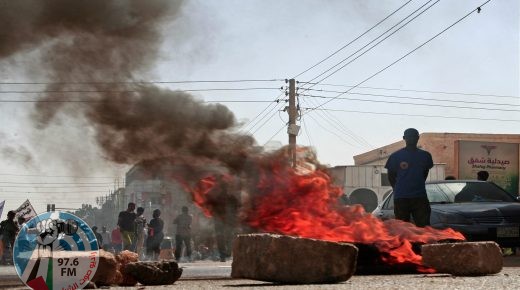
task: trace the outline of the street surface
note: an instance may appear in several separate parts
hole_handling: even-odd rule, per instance
[[[520,256],[504,257],[504,268],[499,274],[487,276],[471,277],[456,277],[445,274],[418,274],[396,275],[358,275],[343,283],[333,284],[299,285],[282,285],[259,281],[230,278],[231,262],[224,263],[203,261],[191,263],[183,263],[179,265],[185,269],[180,280],[173,285],[157,286],[111,287],[109,289],[220,289],[224,288],[235,289],[275,289],[279,290],[292,289],[411,289],[490,289],[520,289]],[[0,266],[0,289],[27,289],[19,280],[12,266]]]

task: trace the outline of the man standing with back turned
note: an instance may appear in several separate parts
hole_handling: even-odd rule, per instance
[[[429,171],[433,166],[432,155],[428,152],[417,148],[419,137],[419,132],[413,128],[405,129],[403,138],[406,143],[406,147],[399,150],[390,155],[385,167],[388,171],[388,177],[394,192],[394,210],[395,218],[408,222],[412,216],[416,226],[421,227],[430,225],[430,216],[431,210],[425,188],[425,184]]]
[[[175,237],[176,242],[175,253],[175,257],[177,261],[180,261],[182,251],[183,242],[186,248],[186,255],[188,258],[188,260],[191,260],[191,224],[193,219],[191,214],[189,214],[189,210],[187,206],[182,206],[182,214],[178,215],[175,219],[173,223],[177,225],[177,229]]]
[[[136,206],[134,202],[129,202],[128,206],[126,211],[122,211],[119,213],[117,226],[119,226],[123,243],[123,250],[132,250],[132,246],[135,239],[134,222],[136,218],[136,214],[134,211]]]

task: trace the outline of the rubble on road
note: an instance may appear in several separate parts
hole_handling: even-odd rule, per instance
[[[152,262],[135,262],[127,264],[125,268],[125,273],[133,277],[140,283],[145,286],[150,285],[168,285],[172,284],[178,280],[182,274],[182,269],[178,265],[176,261],[172,260],[164,261]]]
[[[131,275],[127,274],[125,270],[127,265],[130,263],[139,261],[137,253],[126,250],[125,250],[116,255],[116,259],[119,265],[118,270],[120,273],[122,277],[121,281],[118,282],[118,285],[123,286],[134,286],[137,284],[137,280]]]
[[[168,285],[172,284],[179,279],[182,274],[182,270],[175,260],[165,260],[158,262],[145,262],[139,261],[136,253],[129,251],[123,251],[117,255],[111,253],[100,249],[100,257],[98,269],[92,280],[98,287],[103,286],[110,286],[114,285],[123,286],[135,286],[138,282],[144,285]]]
[[[503,258],[499,245],[494,242],[471,242],[449,243],[431,244],[423,245],[421,251],[424,265],[432,268],[441,273],[447,273],[460,276],[478,276],[498,273],[502,270],[503,264]]]
[[[109,286],[113,285],[126,286],[133,286],[137,284],[137,280],[132,276],[123,273],[127,264],[138,261],[138,257],[136,253],[129,251],[123,251],[117,255],[111,253],[103,250],[99,250],[100,259],[98,268],[94,276],[91,281],[95,283],[98,286]]]
[[[237,236],[233,248],[232,277],[283,283],[299,284],[322,283],[336,283],[348,280],[355,273],[358,250],[354,245],[350,244],[271,234],[247,234]]]
[[[99,286],[117,285],[122,278],[121,273],[117,270],[119,266],[114,254],[103,250],[99,250],[99,264],[95,274],[90,281],[95,283]]]

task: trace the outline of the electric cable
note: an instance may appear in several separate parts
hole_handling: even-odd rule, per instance
[[[50,82],[26,81],[0,82],[0,85],[55,85],[78,84],[88,84],[92,85],[101,84],[172,84],[207,83],[231,83],[254,82],[271,82],[284,81],[284,79],[278,79],[249,79],[227,80],[195,80],[173,81],[96,81],[60,82]]]
[[[283,124],[283,126],[273,135],[264,143],[264,146],[268,145],[266,144],[268,143],[277,135],[287,126],[287,124]]]
[[[358,86],[366,82],[384,71],[394,65],[421,48],[439,36],[459,23],[477,10],[477,7],[471,11],[438,33],[401,57],[370,76],[357,84],[353,87],[345,92],[338,95],[336,97],[325,102],[315,108],[319,108],[331,102],[331,101],[352,90]],[[482,4],[478,6],[479,9],[491,1],[492,0],[487,0]]]
[[[278,110],[275,110],[274,113],[271,114],[269,118],[265,119],[265,120],[259,127],[254,130],[251,134],[255,134],[257,132],[269,121],[277,114]],[[266,115],[264,117],[268,115],[266,113]],[[278,108],[279,109],[282,107]],[[274,108],[276,108],[275,106]],[[262,119],[264,119],[263,117]],[[252,128],[251,129],[252,131]]]
[[[367,34],[371,31],[396,13],[403,8],[413,0],[409,0],[384,18],[378,22],[370,28],[352,40],[340,48],[335,51],[331,54],[315,64],[293,77],[291,78],[294,79],[298,77],[319,65],[332,57],[362,37]]]
[[[0,94],[36,94],[51,93],[55,94],[60,93],[142,93],[138,90],[85,90],[47,90],[31,91],[9,90],[0,90]],[[176,89],[171,91],[175,92],[179,91],[184,92],[194,92],[217,91],[238,91],[261,90],[279,90],[279,87],[250,87],[248,88],[217,88],[195,89]]]
[[[321,117],[334,128],[340,132],[341,134],[346,135],[352,139],[355,142],[362,146],[364,146],[373,147],[361,137],[359,137],[354,133],[349,130],[343,123],[329,112],[327,111],[320,111],[317,115]],[[316,103],[312,102],[315,107]],[[303,97],[306,94],[302,94]]]
[[[373,49],[387,39],[399,31],[425,12],[438,3],[440,0],[434,1],[434,3],[427,7],[412,18],[382,39],[357,56],[353,59],[332,72],[317,82],[319,83],[333,75]],[[417,9],[407,16],[390,28],[368,43],[345,58],[335,65],[331,67],[310,80],[312,81],[316,79],[330,71],[361,51],[381,37],[386,34],[398,25],[414,14],[421,9],[433,0],[429,0]],[[312,85],[310,88],[316,85]]]
[[[467,117],[456,116],[436,115],[410,114],[404,113],[397,113],[375,112],[368,111],[350,110],[337,109],[319,108],[302,108],[311,112],[315,110],[326,110],[340,112],[358,113],[365,114],[387,115],[398,116],[400,117],[405,116],[415,117],[438,118],[450,119],[471,120],[492,121],[509,122],[520,122],[520,120],[514,119],[503,119],[489,118]]]
[[[311,136],[310,135],[308,131],[308,128],[304,118],[301,118],[301,120],[303,124],[304,130],[308,140],[309,144],[309,146],[314,147]]]
[[[520,105],[518,105],[507,103],[498,103],[486,102],[472,101],[460,100],[444,99],[430,98],[412,97],[392,95],[380,94],[367,93],[353,92],[346,93],[350,95],[355,95],[372,96],[389,98],[406,99],[432,101],[456,103],[473,104],[488,105],[507,106],[520,107]],[[309,91],[327,92],[332,93],[342,93],[345,91],[341,91],[321,90],[309,89]]]
[[[331,99],[338,99],[354,101],[368,102],[379,103],[396,104],[407,105],[422,106],[433,107],[452,108],[461,109],[484,110],[489,111],[512,112],[520,112],[520,110],[516,109],[511,109],[489,108],[481,107],[461,106],[449,105],[435,104],[417,103],[401,102],[395,101],[375,100],[367,99],[353,98],[343,97],[345,98],[336,97],[332,97],[316,95],[301,94],[301,96],[307,97]]]
[[[514,98],[518,100],[519,96],[508,95],[488,94],[457,92],[438,91],[426,90],[408,89],[392,88],[382,87],[364,86],[356,86],[356,88],[363,89],[386,90],[392,91],[415,92],[421,93],[442,94],[454,95],[475,96],[489,97],[504,98]],[[318,83],[312,82],[300,81],[297,83],[309,84],[313,84],[322,86],[345,87],[355,87],[352,85],[331,84],[329,83]],[[311,90],[313,89],[308,89]]]
[[[309,114],[305,114],[307,115],[314,120],[316,124],[326,131],[334,135],[340,139],[340,140],[349,145],[352,147],[359,147],[357,146],[356,146],[345,139],[340,135],[337,134],[321,124],[320,122],[311,115]]]
[[[96,179],[98,178],[103,179],[114,179],[114,180],[119,178],[121,177],[111,176],[86,176],[56,175],[51,175],[31,174],[27,174],[25,175],[21,174],[1,173],[0,172],[0,176],[8,176],[27,177],[47,177],[66,178],[78,178],[91,179],[89,178]]]

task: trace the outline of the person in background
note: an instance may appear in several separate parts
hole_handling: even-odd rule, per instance
[[[114,250],[114,253],[117,254],[122,251],[122,239],[121,232],[118,226],[117,226],[112,230],[111,235],[111,240],[112,246]]]
[[[14,244],[16,236],[19,230],[18,226],[14,219],[16,214],[14,211],[9,211],[7,214],[7,219],[0,223],[0,236],[2,237],[3,251],[1,259],[2,264],[8,264],[12,258]]]
[[[419,136],[419,132],[413,128],[405,129],[403,138],[407,146],[393,153],[392,153],[386,163],[385,167],[388,171],[388,175],[390,183],[394,191],[394,212],[396,219],[402,220],[409,223],[412,217],[417,227],[422,227],[430,225],[430,219],[431,209],[426,192],[425,184],[429,171],[433,166],[433,161],[430,153],[417,147]]]
[[[177,229],[175,237],[176,242],[175,253],[175,257],[177,261],[180,261],[181,256],[182,252],[183,242],[186,248],[186,255],[190,261],[191,259],[192,250],[191,247],[191,224],[193,219],[191,214],[189,214],[189,210],[187,206],[182,206],[182,213],[176,217],[173,223],[177,225]]]
[[[97,232],[98,228],[97,226],[93,226],[92,229],[92,230],[94,234],[98,244],[98,248],[102,249],[103,242],[103,238],[99,232]]]
[[[484,171],[481,171],[477,172],[477,180],[483,181],[487,181],[489,177],[489,173],[490,172],[482,170]]]
[[[135,248],[137,254],[140,259],[144,258],[144,240],[145,234],[146,220],[143,215],[144,211],[144,207],[138,207],[136,213],[136,217],[134,222],[135,228],[136,243]]]
[[[134,242],[135,238],[135,233],[134,222],[136,217],[136,213],[134,212],[136,204],[131,201],[128,206],[126,211],[122,211],[119,213],[117,226],[119,226],[123,243],[123,250],[132,250],[132,246]]]
[[[164,224],[163,220],[160,218],[161,212],[159,209],[155,209],[152,215],[153,217],[148,225],[148,235],[146,243],[147,254],[150,259],[155,260],[159,258],[160,252],[160,247],[164,236],[163,232]]]
[[[102,230],[100,233],[101,236],[103,241],[102,247],[105,251],[109,251],[111,248],[111,236],[109,232],[107,230],[106,226],[102,226]]]
[[[25,223],[25,218],[23,216],[19,216],[17,219],[17,224],[18,222],[19,229],[21,229]]]
[[[216,240],[220,261],[225,262],[227,258],[231,257],[232,253],[232,245],[235,234],[236,225],[236,221],[238,213],[239,201],[237,197],[239,186],[236,180],[230,179],[226,180],[223,175],[216,175],[216,181],[217,185],[211,193],[213,200],[212,199],[213,204],[214,224]]]

